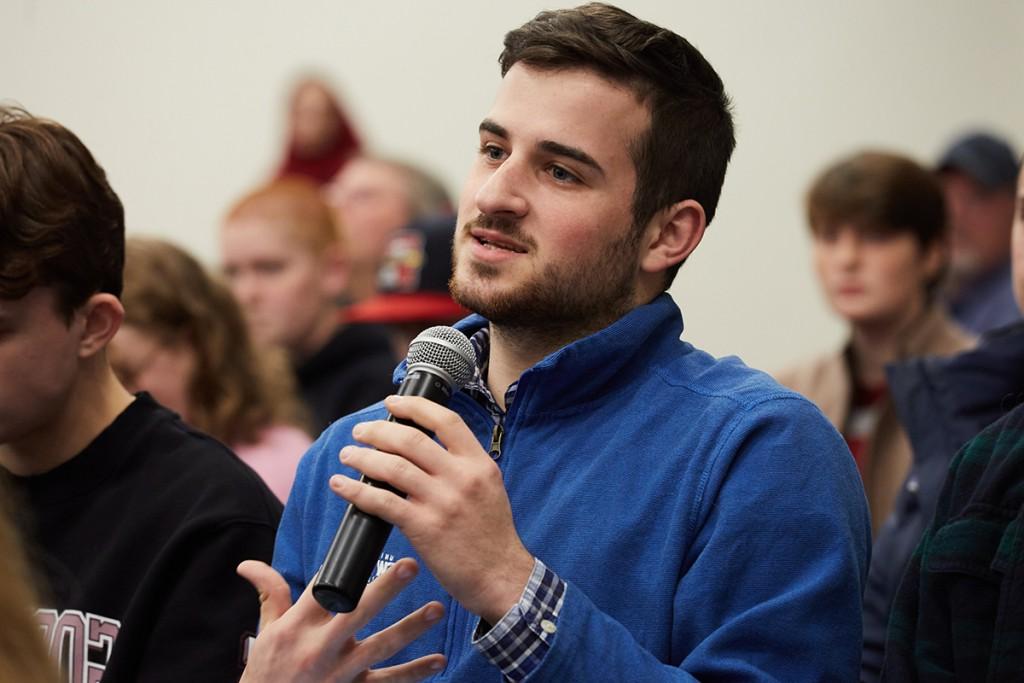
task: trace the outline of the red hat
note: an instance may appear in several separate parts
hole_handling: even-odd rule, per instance
[[[451,250],[455,227],[454,216],[415,221],[392,238],[388,246],[384,261],[378,272],[378,293],[369,299],[352,305],[345,311],[345,319],[350,322],[368,322],[389,324],[422,322],[442,324],[455,321],[468,315],[468,311],[452,299],[447,285],[451,274]]]

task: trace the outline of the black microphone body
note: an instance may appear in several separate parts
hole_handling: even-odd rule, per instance
[[[327,553],[323,564],[314,579],[312,593],[319,604],[330,611],[348,613],[355,608],[360,599],[392,529],[391,524],[350,504]],[[414,340],[413,344],[433,331],[442,330],[445,335],[458,335],[457,350],[441,349],[454,358],[454,368],[451,359],[443,358],[436,366],[433,358],[414,363],[414,346],[410,350],[408,372],[397,391],[399,395],[424,397],[436,403],[447,406],[453,391],[466,383],[473,361],[466,355],[472,356],[472,347],[464,335],[451,328],[430,328]],[[360,481],[387,490],[404,497],[404,493],[385,483],[363,476]],[[388,421],[415,427],[432,436],[429,431],[410,421],[389,416]],[[428,337],[422,342],[436,344],[438,340]]]
[[[312,594],[324,608],[336,612],[350,612],[355,608],[392,529],[393,525],[350,504],[315,581]],[[442,405],[447,405],[452,389],[443,378],[424,370],[408,373],[398,390],[398,395],[421,396]],[[386,483],[363,476],[360,481],[376,487],[383,488],[400,495],[405,495]],[[414,423],[389,416],[388,421],[415,427],[429,433]]]

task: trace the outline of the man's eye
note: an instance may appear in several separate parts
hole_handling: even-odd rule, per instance
[[[566,183],[575,183],[579,182],[579,178],[575,175],[559,165],[552,165],[549,171],[551,175],[556,181]]]
[[[483,144],[480,148],[480,153],[488,159],[494,161],[501,161],[504,157],[505,154],[503,149],[491,144]]]
[[[276,274],[282,272],[284,269],[284,264],[279,262],[263,262],[255,265],[254,270],[261,274]]]

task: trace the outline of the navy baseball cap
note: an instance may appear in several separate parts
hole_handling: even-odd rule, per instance
[[[425,322],[444,323],[457,321],[470,313],[452,299],[448,289],[448,282],[452,271],[451,251],[455,228],[455,216],[447,216],[417,220],[395,235],[390,242],[385,259],[378,272],[378,293],[365,301],[354,303],[343,314],[346,321],[392,324]]]
[[[1018,156],[1007,141],[985,132],[975,132],[963,136],[955,140],[942,155],[936,168],[940,172],[953,170],[964,173],[981,185],[991,190],[1015,185],[1019,170]]]

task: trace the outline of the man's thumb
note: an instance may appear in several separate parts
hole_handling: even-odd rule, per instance
[[[280,574],[264,562],[253,560],[245,560],[235,569],[239,575],[249,581],[259,594],[260,606],[260,629],[262,630],[275,621],[291,607],[291,594],[288,584]]]

